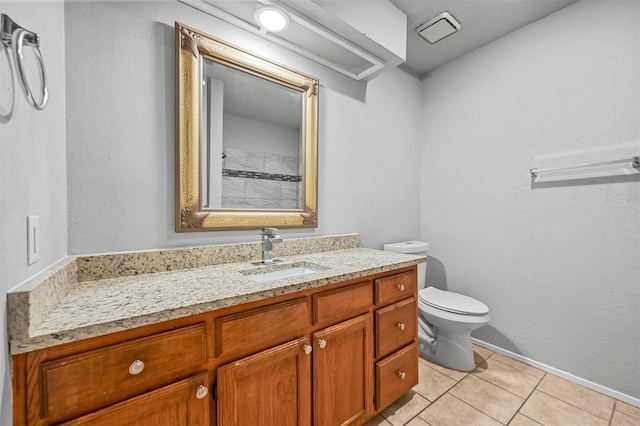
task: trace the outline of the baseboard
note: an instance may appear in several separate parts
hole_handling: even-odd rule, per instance
[[[539,362],[488,343],[484,342],[472,337],[473,343],[514,359],[523,363],[563,378],[570,381],[589,388],[603,394],[635,406],[640,408],[640,399],[606,387],[582,378],[558,369]]]

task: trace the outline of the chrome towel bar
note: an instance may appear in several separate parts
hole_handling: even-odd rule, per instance
[[[15,70],[19,80],[23,92],[29,104],[37,110],[42,110],[46,106],[48,99],[47,81],[44,60],[40,50],[40,39],[39,35],[22,27],[15,22],[7,14],[0,14],[0,40],[4,48],[11,75],[12,92],[11,105],[9,111],[0,113],[0,122],[5,122],[9,121],[12,115],[15,101],[15,86],[11,62],[11,58],[15,64]],[[37,60],[42,93],[39,101],[34,97],[25,73],[23,50],[25,46],[33,48]],[[9,50],[13,51],[12,59],[9,54]]]
[[[540,173],[555,171],[559,171],[595,167],[619,164],[630,163],[632,167],[640,170],[640,156],[632,156],[634,157],[615,160],[595,162],[588,162],[545,168],[531,168],[529,172],[532,179],[536,179]]]

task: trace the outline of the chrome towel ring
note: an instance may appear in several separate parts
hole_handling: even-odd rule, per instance
[[[47,81],[44,60],[39,46],[40,42],[40,38],[38,34],[28,30],[15,23],[8,15],[2,14],[0,17],[0,38],[4,48],[9,65],[11,76],[11,83],[13,89],[15,84],[11,64],[11,56],[15,65],[15,70],[18,76],[22,90],[29,104],[38,111],[44,109],[48,101],[48,96]],[[39,74],[41,86],[41,93],[39,102],[34,96],[26,76],[23,51],[25,46],[33,48],[39,68]],[[13,113],[13,108],[15,101],[15,94],[12,90],[11,108],[9,112],[4,114],[0,114],[0,121],[8,121]],[[14,55],[8,54],[11,49]]]

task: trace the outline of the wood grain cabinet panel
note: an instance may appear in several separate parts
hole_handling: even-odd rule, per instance
[[[373,389],[372,358],[371,314],[365,314],[313,334],[313,379],[314,401],[314,426],[330,426],[355,424],[373,411],[372,393]]]
[[[209,420],[208,409],[209,405],[207,392],[202,392],[207,385],[207,372],[198,375],[130,399],[126,401],[61,424],[67,426],[197,426],[207,426]]]
[[[231,363],[218,368],[218,426],[294,426],[311,424],[311,365],[310,338],[307,336]],[[305,345],[308,349],[305,353]]]
[[[191,326],[63,358],[41,364],[39,371],[39,383],[41,399],[42,417],[55,421],[70,418],[164,385],[185,377],[202,368],[207,359],[206,348],[206,327],[204,323]]]
[[[415,298],[410,298],[380,309],[375,312],[376,348],[376,358],[386,355],[406,345],[417,338],[417,306]]]
[[[238,357],[250,354],[299,337],[308,332],[310,317],[307,298],[300,298],[289,301],[275,304],[264,307],[217,318],[215,322],[216,344],[216,357]]]
[[[383,305],[412,296],[417,290],[417,286],[416,271],[409,271],[403,273],[392,275],[375,280],[375,303],[379,305]]]
[[[414,343],[384,359],[376,364],[376,409],[380,409],[385,407],[407,392],[414,386],[418,384],[418,354],[417,343]]]
[[[364,282],[320,293],[313,296],[314,324],[322,326],[336,323],[356,316],[368,312],[373,303],[373,293],[371,280]]]

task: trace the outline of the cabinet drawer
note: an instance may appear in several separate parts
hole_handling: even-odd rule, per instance
[[[377,363],[376,364],[376,410],[384,408],[408,391],[414,386],[418,384],[418,352],[417,343],[412,344]]]
[[[221,317],[215,320],[216,357],[235,357],[250,354],[302,336],[308,332],[310,325],[310,315],[306,298],[300,298],[264,307]]]
[[[412,296],[417,290],[417,279],[415,270],[406,272],[386,277],[375,280],[375,302],[379,305],[383,305]]]
[[[204,323],[187,327],[80,354],[41,364],[39,370],[42,401],[42,417],[48,417],[53,420],[65,419],[136,395],[179,379],[201,369],[206,360],[206,327]]]
[[[379,309],[375,313],[376,347],[376,358],[384,356],[409,343],[417,338],[417,307],[415,297],[401,301],[389,306]]]
[[[98,426],[130,425],[141,426],[157,426],[164,425],[179,426],[202,425],[208,424],[209,416],[209,404],[206,395],[202,397],[202,389],[207,387],[208,374],[204,372],[197,375],[102,409],[64,423],[58,426],[79,426],[83,425]]]
[[[368,312],[373,303],[373,294],[371,280],[330,291],[320,293],[313,296],[314,324],[329,325]]]

